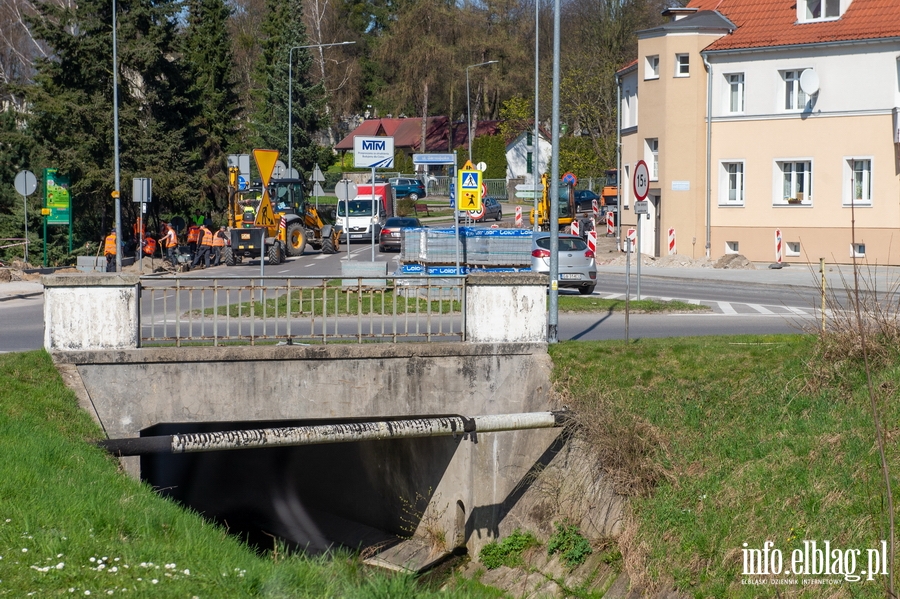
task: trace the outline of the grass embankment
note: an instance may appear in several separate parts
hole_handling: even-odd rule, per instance
[[[272,553],[260,557],[216,526],[154,494],[150,488],[121,474],[116,461],[88,443],[101,437],[101,431],[77,405],[74,397],[62,382],[45,352],[0,355],[0,499],[0,597],[53,596],[112,596],[167,598],[324,598],[497,597],[496,591],[459,579],[444,593],[418,584],[412,579],[365,568],[358,559],[347,555],[316,559]]]
[[[631,496],[632,519],[620,543],[632,580],[653,586],[675,588],[697,597],[820,596],[884,597],[886,576],[852,583],[840,575],[791,575],[793,549],[804,549],[803,541],[830,542],[832,548],[861,550],[854,571],[867,570],[867,550],[881,548],[881,539],[888,539],[884,488],[858,344],[853,344],[851,334],[822,340],[814,336],[744,337],[643,340],[636,342],[568,342],[551,347],[558,387],[579,415],[585,433],[593,442],[598,463],[606,470],[619,491]],[[874,386],[889,440],[896,440],[900,410],[895,398],[900,379],[897,343],[882,346],[873,362]],[[771,577],[743,577],[743,549],[762,549],[768,540],[782,553],[785,572],[776,579],[797,579],[797,584],[772,585]],[[900,459],[894,442],[888,453],[896,490]],[[802,584],[803,579],[841,581],[837,584]],[[747,585],[747,579],[767,579],[768,585]]]

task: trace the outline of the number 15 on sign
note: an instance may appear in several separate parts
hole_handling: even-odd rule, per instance
[[[642,160],[637,163],[635,168],[633,180],[633,188],[636,200],[643,201],[647,196],[649,189],[649,171],[646,163]]]

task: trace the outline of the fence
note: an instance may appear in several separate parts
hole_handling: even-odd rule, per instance
[[[288,277],[225,277],[201,279],[143,277],[141,281],[140,315],[141,343],[146,344],[195,342],[216,345],[234,342],[280,341],[285,343],[376,342],[465,340],[465,277],[458,277],[390,276],[376,280],[366,278],[292,276]]]
[[[428,195],[449,196],[449,185],[452,179],[450,176],[429,176],[426,182],[426,187]],[[484,182],[487,188],[487,195],[496,198],[501,201],[506,201],[507,197],[506,179],[485,179]]]

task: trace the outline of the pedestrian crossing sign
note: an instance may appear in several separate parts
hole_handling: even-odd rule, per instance
[[[474,169],[464,169],[459,171],[457,179],[457,188],[459,192],[458,210],[480,212],[482,205],[482,172]]]

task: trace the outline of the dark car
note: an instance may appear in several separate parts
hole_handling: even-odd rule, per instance
[[[418,218],[410,217],[391,217],[387,219],[382,227],[379,239],[379,252],[385,252],[388,248],[400,250],[401,245],[401,230],[408,228],[419,228],[424,227]]]
[[[486,197],[482,199],[483,207],[483,212],[479,215],[470,211],[459,210],[459,220],[480,221],[485,221],[493,219],[499,222],[502,218],[502,208],[500,203],[496,198],[490,197]]]
[[[580,212],[587,212],[592,211],[593,201],[597,200],[598,210],[601,204],[599,195],[590,190],[576,190],[574,193],[574,198],[576,206],[576,210]]]
[[[398,199],[405,198],[415,201],[426,196],[426,189],[424,184],[417,179],[411,178],[391,178],[389,181],[394,189]]]

